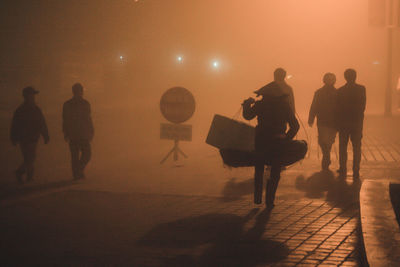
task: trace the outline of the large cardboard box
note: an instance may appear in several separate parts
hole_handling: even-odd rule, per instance
[[[254,127],[242,122],[237,121],[233,119],[219,115],[218,114],[214,116],[206,141],[206,143],[211,145],[220,149],[225,149],[241,151],[254,151],[255,129]]]

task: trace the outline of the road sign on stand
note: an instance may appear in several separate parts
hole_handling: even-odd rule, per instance
[[[160,128],[160,139],[174,140],[174,146],[172,149],[160,163],[164,163],[172,153],[174,156],[174,161],[177,161],[180,154],[187,158],[186,154],[179,148],[179,141],[192,141],[192,125],[180,124],[188,120],[193,116],[195,109],[195,101],[193,95],[186,89],[182,87],[173,87],[165,92],[161,98],[160,103],[160,110],[162,114],[170,123],[161,123]]]

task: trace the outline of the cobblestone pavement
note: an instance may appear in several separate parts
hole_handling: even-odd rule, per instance
[[[2,250],[8,257],[2,262],[9,263],[53,265],[61,262],[66,265],[81,265],[116,264],[142,266],[257,266],[332,265],[357,266],[360,262],[360,242],[358,238],[359,207],[357,201],[333,201],[302,199],[292,200],[278,197],[275,208],[269,214],[262,205],[254,206],[249,195],[236,199],[201,196],[184,196],[99,192],[76,190],[67,190],[39,197],[22,204],[3,206],[0,216],[0,233],[2,237]],[[357,192],[350,188],[347,193]]]

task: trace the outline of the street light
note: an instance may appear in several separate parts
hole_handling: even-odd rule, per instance
[[[215,60],[212,62],[212,66],[214,69],[218,69],[220,65],[219,61]]]

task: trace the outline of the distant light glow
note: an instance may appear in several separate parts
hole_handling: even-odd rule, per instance
[[[379,65],[381,63],[378,61],[373,61],[373,63],[371,64],[375,65]]]
[[[216,60],[215,59],[212,63],[212,65],[214,68],[218,68],[220,65],[220,63]]]
[[[119,57],[121,61],[122,59],[123,61],[124,57],[122,55]]]
[[[177,56],[177,60],[179,63],[183,62],[183,56]]]
[[[287,75],[287,79],[289,79],[293,78],[293,75]]]

